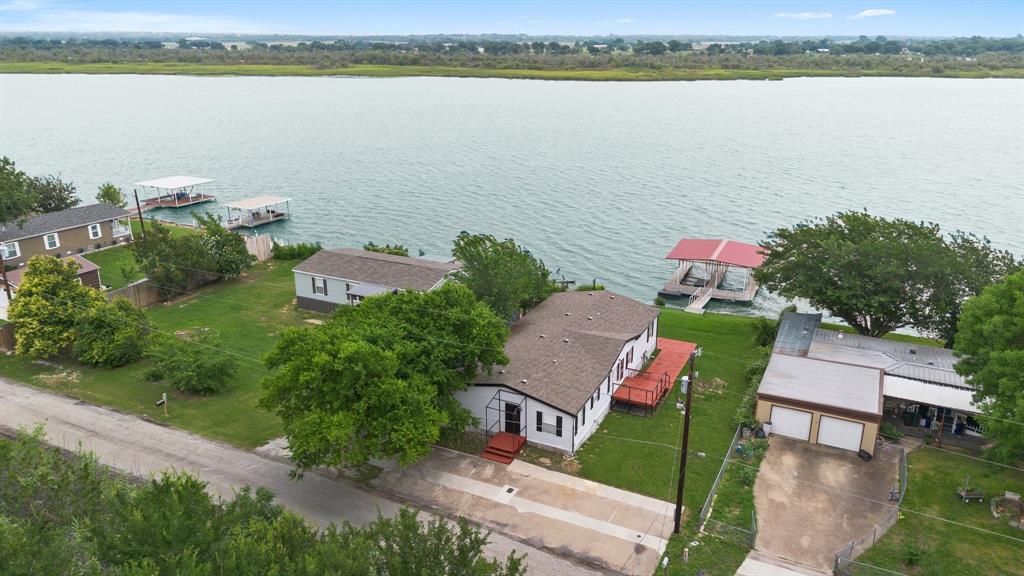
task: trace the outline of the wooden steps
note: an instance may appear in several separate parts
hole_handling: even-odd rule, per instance
[[[484,449],[482,456],[485,459],[504,464],[510,464],[526,444],[526,438],[522,436],[517,435],[506,432],[499,432],[490,439]]]

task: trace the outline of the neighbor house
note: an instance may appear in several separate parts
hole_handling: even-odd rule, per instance
[[[7,267],[23,266],[32,256],[43,255],[58,257],[84,253],[131,241],[132,234],[128,219],[130,214],[121,207],[104,203],[97,203],[29,217],[22,222],[10,222],[0,225],[0,247]]]
[[[65,260],[75,262],[78,266],[77,277],[78,283],[97,289],[101,289],[100,267],[78,255],[73,255],[65,258]],[[27,267],[22,267],[6,272],[7,284],[10,289],[12,297],[16,297],[18,288],[22,283]],[[2,279],[0,279],[0,319],[7,320],[9,303]]]
[[[293,270],[298,308],[321,313],[331,313],[338,305],[356,305],[366,297],[387,292],[410,290],[424,292],[440,287],[460,266],[453,262],[442,262],[380,253],[363,250],[344,248],[320,251],[298,265]]]
[[[490,437],[500,433],[515,436],[512,457],[525,441],[570,454],[575,453],[596,429],[611,407],[614,394],[624,380],[644,366],[656,348],[659,309],[608,291],[555,293],[513,324],[505,348],[509,364],[495,367],[478,377],[472,387],[456,394],[457,399],[479,419],[480,428]],[[500,461],[512,461],[506,458],[485,452],[485,456]]]
[[[786,313],[782,318],[770,361],[758,390],[757,419],[771,424],[772,433],[851,450],[873,451],[883,421],[898,432],[919,435],[944,436],[945,441],[966,447],[979,447],[983,442],[980,425],[974,418],[981,410],[973,401],[973,387],[953,369],[957,359],[949,349],[895,340],[870,337],[821,328],[821,314]]]

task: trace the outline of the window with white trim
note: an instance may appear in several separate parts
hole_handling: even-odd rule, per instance
[[[89,238],[94,240],[102,237],[102,229],[99,223],[89,225],[88,229],[89,233]]]
[[[46,249],[51,250],[58,248],[60,246],[58,234],[56,233],[52,233],[44,236],[44,245]]]
[[[318,277],[312,277],[312,285],[313,293],[319,295],[328,296],[327,279]]]
[[[20,257],[20,247],[18,242],[10,242],[8,243],[0,243],[0,251],[2,251],[5,259],[14,259]]]

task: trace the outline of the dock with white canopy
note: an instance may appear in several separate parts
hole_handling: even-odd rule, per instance
[[[191,176],[170,176],[134,183],[137,196],[140,188],[144,191],[155,192],[155,196],[139,199],[139,211],[145,211],[156,208],[177,208],[214,201],[215,196],[204,193],[203,186],[214,181],[209,179]]]
[[[251,228],[290,218],[289,203],[291,199],[277,196],[264,195],[232,202],[224,204],[228,210],[228,217],[225,223],[226,229],[233,229],[242,227]]]

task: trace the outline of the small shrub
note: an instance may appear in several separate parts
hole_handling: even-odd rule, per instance
[[[739,479],[743,485],[749,487],[754,485],[759,469],[744,465],[739,465],[737,468]]]
[[[601,284],[597,283],[596,278],[592,283],[578,285],[575,289],[575,291],[582,292],[596,291],[600,291],[605,290],[605,286]]]
[[[310,243],[282,244],[274,243],[272,249],[272,258],[276,260],[305,260],[322,249],[321,243]]]
[[[915,541],[909,541],[905,543],[903,553],[903,561],[908,566],[915,566],[919,565],[927,554],[928,550],[922,546],[921,542]]]
[[[409,253],[408,248],[400,244],[391,245],[391,244],[378,245],[371,241],[363,245],[363,250],[399,256],[409,257]]]
[[[754,337],[755,344],[760,347],[772,346],[776,337],[778,329],[778,322],[764,317],[757,317],[753,323]]]
[[[160,340],[152,347],[147,355],[153,360],[153,366],[145,372],[144,377],[151,381],[167,380],[175,389],[193,394],[206,395],[222,392],[238,370],[238,363],[233,357],[219,350],[216,338],[203,330],[186,338],[166,337]]]
[[[903,433],[898,430],[895,425],[889,422],[883,422],[880,427],[880,432],[883,436],[894,439],[897,439],[903,436]]]
[[[753,428],[756,424],[755,412],[757,388],[770,359],[771,349],[767,347],[761,347],[755,353],[755,357],[748,364],[745,370],[744,379],[747,387],[734,415],[733,425]]]
[[[666,305],[666,301],[663,297],[659,296],[657,296],[654,300],[654,305],[658,307],[665,307]]]

